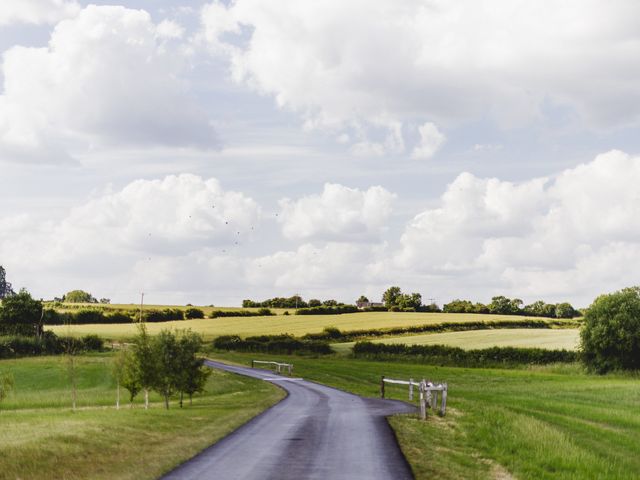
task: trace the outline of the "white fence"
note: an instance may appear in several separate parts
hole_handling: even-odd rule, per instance
[[[251,367],[254,368],[256,364],[265,364],[271,366],[269,367],[274,367],[276,373],[281,374],[283,369],[287,370],[290,377],[292,374],[293,366],[292,364],[276,362],[272,361],[267,361],[251,360]]]
[[[381,397],[385,399],[385,384],[408,385],[408,390],[409,400],[413,402],[414,396],[414,387],[418,387],[419,397],[420,415],[422,419],[426,419],[428,413],[428,409],[432,408],[435,412],[438,408],[438,399],[440,402],[439,415],[444,416],[446,412],[447,393],[448,389],[447,383],[433,384],[435,383],[423,379],[417,382],[410,378],[408,381],[387,378],[382,376],[380,385]]]

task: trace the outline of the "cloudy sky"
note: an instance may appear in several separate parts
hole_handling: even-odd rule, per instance
[[[88,3],[80,0],[1,0],[0,11],[0,260],[13,284],[47,299],[78,287],[119,302],[136,302],[142,290],[149,302],[238,305],[242,299],[293,295],[352,301],[362,293],[375,300],[393,283],[441,303],[460,297],[483,302],[498,294],[587,306],[597,294],[640,283],[640,161],[640,3],[633,0],[461,0],[325,0],[237,1],[139,0]]]

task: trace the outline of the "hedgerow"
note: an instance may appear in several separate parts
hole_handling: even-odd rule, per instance
[[[357,342],[353,349],[353,355],[358,358],[389,361],[401,361],[405,360],[420,363],[469,367],[492,366],[505,366],[523,364],[571,363],[579,360],[580,356],[578,352],[565,350],[549,350],[537,348],[495,347],[484,349],[466,350],[456,347],[441,345],[418,345],[390,344],[367,342]]]
[[[284,335],[265,335],[249,337],[243,339],[236,335],[226,335],[218,337],[214,340],[212,345],[215,349],[222,350],[263,353],[272,353],[285,354],[298,353],[329,354],[333,352],[329,345],[324,342],[315,341],[296,338],[290,335],[282,334]]]

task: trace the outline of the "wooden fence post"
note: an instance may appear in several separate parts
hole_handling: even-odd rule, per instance
[[[381,378],[380,388],[381,398],[385,399],[385,384],[384,380],[385,378],[383,375]]]
[[[251,367],[252,369],[255,368],[254,364],[254,360],[251,360]]]
[[[409,380],[409,400],[412,401],[413,401],[413,380],[411,377]]]
[[[419,387],[420,407],[420,416],[422,420],[426,420],[426,413],[425,394],[426,384],[424,380],[423,379],[420,383]]]
[[[443,383],[443,389],[441,399],[440,416],[444,416],[446,412],[446,407],[447,393],[448,387],[447,383]]]
[[[289,372],[289,376],[293,375],[292,374],[293,365],[291,364],[289,364],[288,367]]]

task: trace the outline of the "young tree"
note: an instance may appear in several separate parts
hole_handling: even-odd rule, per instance
[[[153,383],[154,389],[164,397],[165,405],[166,409],[169,409],[169,398],[177,389],[181,373],[180,350],[178,342],[175,335],[170,330],[164,329],[153,339],[152,346],[153,352],[156,359],[157,368]]]
[[[640,369],[640,287],[631,287],[609,294],[599,296],[588,309],[584,318],[585,323],[581,331],[581,344],[584,363],[592,370],[602,373],[618,369],[636,370]]]
[[[41,301],[33,299],[31,295],[24,289],[21,289],[19,293],[4,298],[0,307],[0,334],[11,334],[33,336],[39,333],[38,330],[41,322],[43,311],[43,306]]]
[[[129,393],[129,399],[130,407],[133,407],[133,401],[142,388],[140,381],[140,370],[135,356],[131,350],[123,350],[120,352],[121,362],[121,367],[122,369],[119,375],[120,383]]]
[[[6,280],[6,272],[3,266],[0,265],[0,300],[5,298],[14,294],[11,283]]]
[[[10,374],[4,373],[0,373],[0,405],[5,398],[6,398],[10,391],[12,391],[14,387],[14,377]]]
[[[210,369],[204,366],[204,359],[198,358],[197,354],[202,344],[202,338],[197,334],[188,329],[180,335],[179,344],[179,358],[178,381],[177,388],[180,394],[180,406],[182,409],[184,393],[188,395],[191,405],[193,395],[204,390],[204,387],[208,378],[211,373]]]
[[[149,408],[149,391],[155,387],[158,373],[156,354],[149,336],[144,322],[138,322],[138,334],[135,338],[133,344],[133,350],[132,354],[138,371],[138,381],[141,388],[144,392],[145,400],[145,409]]]

